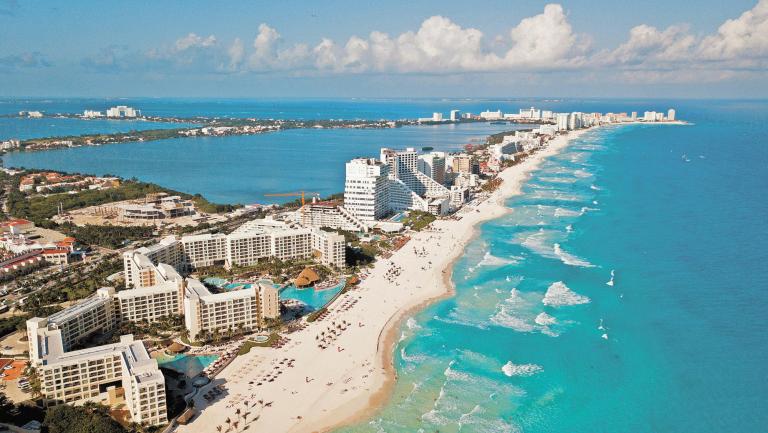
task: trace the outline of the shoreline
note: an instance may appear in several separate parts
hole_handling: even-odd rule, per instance
[[[394,350],[397,344],[397,332],[406,320],[440,301],[454,296],[456,289],[452,276],[455,265],[464,254],[466,247],[481,234],[480,226],[485,222],[499,218],[513,210],[505,206],[506,200],[522,193],[522,186],[530,177],[531,172],[535,171],[548,157],[555,155],[569,145],[571,140],[576,139],[588,130],[572,131],[569,135],[557,137],[549,142],[547,147],[519,164],[505,169],[499,176],[507,175],[499,189],[493,192],[482,204],[495,201],[493,211],[484,214],[473,221],[471,228],[463,241],[459,243],[442,271],[442,284],[444,291],[432,297],[420,300],[413,305],[408,305],[391,317],[380,334],[377,356],[387,374],[379,389],[370,395],[365,406],[350,414],[351,407],[346,406],[347,416],[330,425],[296,431],[327,433],[365,421],[380,412],[392,397],[397,376],[394,366]],[[339,413],[332,415],[338,419]],[[517,174],[516,179],[509,179]]]
[[[215,431],[225,418],[235,416],[235,409],[251,411],[249,403],[261,398],[271,403],[257,411],[258,419],[250,420],[249,428],[267,428],[272,431],[301,432],[327,432],[366,420],[378,413],[392,397],[397,377],[394,365],[394,348],[398,341],[399,331],[406,320],[430,305],[453,295],[455,287],[451,278],[454,265],[465,253],[465,248],[480,232],[480,224],[512,212],[504,204],[508,198],[521,193],[523,184],[546,159],[558,153],[588,129],[559,136],[549,142],[545,148],[500,173],[501,185],[481,202],[465,206],[450,219],[437,220],[427,229],[412,234],[411,240],[389,258],[377,261],[357,288],[340,296],[328,308],[328,317],[302,330],[284,335],[289,341],[281,350],[254,348],[247,354],[238,357],[216,376],[212,384],[203,388],[194,399],[195,406],[201,413],[188,424],[176,427],[177,432]],[[219,400],[207,401],[200,397],[208,388],[221,384],[227,388],[227,394]],[[334,339],[323,349],[317,344],[321,334],[327,335],[332,329]],[[280,368],[287,358],[295,368]],[[346,324],[339,333],[335,329],[342,323]]]

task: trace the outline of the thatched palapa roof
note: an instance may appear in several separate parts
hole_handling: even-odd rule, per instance
[[[308,267],[304,269],[294,281],[294,285],[298,287],[306,287],[311,285],[320,280],[320,278],[316,272]]]

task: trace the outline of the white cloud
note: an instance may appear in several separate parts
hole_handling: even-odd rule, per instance
[[[216,45],[216,37],[213,35],[209,35],[208,37],[204,38],[194,33],[189,33],[188,35],[179,39],[175,43],[175,49],[178,51],[183,51],[187,50],[191,48],[206,48],[211,47]]]
[[[695,35],[685,23],[661,29],[645,23],[630,29],[627,40],[616,47],[592,53],[590,36],[575,32],[562,5],[547,4],[541,13],[522,19],[500,35],[486,35],[480,29],[462,26],[447,17],[437,15],[426,18],[417,29],[392,35],[376,30],[364,37],[351,36],[345,42],[322,37],[318,43],[287,43],[276,29],[265,23],[260,24],[252,43],[248,44],[238,37],[229,46],[222,46],[213,34],[206,37],[190,33],[164,48],[151,50],[143,55],[149,66],[161,70],[164,65],[179,69],[224,73],[241,72],[269,73],[279,71],[288,74],[352,74],[367,73],[442,74],[501,72],[510,77],[545,71],[573,71],[579,68],[583,77],[623,79],[628,82],[668,82],[679,77],[712,81],[734,79],[740,70],[763,75],[768,64],[768,0],[760,0],[753,8],[724,23],[711,35]]]
[[[509,32],[512,43],[512,47],[505,53],[505,65],[521,65],[547,67],[551,67],[573,58],[587,49],[586,42],[581,46],[577,46],[577,37],[573,32],[562,7],[557,4],[547,4],[543,13],[523,20]]]
[[[768,0],[760,0],[756,6],[750,10],[745,12],[738,18],[725,21],[719,28],[716,34],[704,38],[701,44],[699,52],[703,58],[713,60],[725,60],[743,57],[763,57],[768,56]]]

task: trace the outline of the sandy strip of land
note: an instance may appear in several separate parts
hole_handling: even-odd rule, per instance
[[[453,264],[476,233],[476,226],[481,222],[499,217],[510,210],[504,205],[505,199],[520,193],[522,184],[544,159],[559,152],[572,139],[582,134],[584,130],[556,137],[544,148],[522,162],[499,173],[504,183],[480,204],[465,206],[453,219],[437,220],[429,229],[413,234],[411,240],[388,259],[379,260],[359,287],[339,297],[329,309],[329,317],[311,324],[305,329],[288,335],[290,342],[281,349],[256,348],[236,359],[220,373],[210,386],[223,385],[224,393],[210,403],[200,396],[195,398],[195,407],[201,412],[190,424],[176,428],[180,432],[215,432],[220,425],[225,432],[236,421],[239,425],[229,431],[241,431],[247,425],[249,431],[304,432],[322,432],[367,419],[387,402],[396,379],[391,359],[402,321],[429,304],[452,294],[453,285],[450,279]],[[247,417],[235,414],[238,409],[250,413]]]

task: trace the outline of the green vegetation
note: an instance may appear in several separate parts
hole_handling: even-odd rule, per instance
[[[39,195],[28,197],[17,189],[22,175],[14,175],[10,182],[8,197],[8,208],[12,216],[31,220],[37,225],[45,227],[56,226],[48,219],[57,214],[59,205],[65,211],[120,201],[144,198],[147,194],[164,192],[173,195],[178,195],[186,199],[192,200],[201,212],[216,213],[231,211],[237,207],[232,205],[222,205],[211,203],[198,194],[192,195],[164,188],[154,184],[142,182],[135,179],[125,180],[117,187],[105,189],[85,190],[72,194],[66,193],[43,196]],[[32,173],[37,171],[28,171]]]
[[[62,404],[48,409],[43,422],[43,428],[47,428],[48,433],[124,433],[129,431],[109,416],[109,409],[105,406],[89,402],[81,406],[71,406]]]
[[[402,220],[402,223],[410,228],[415,231],[419,231],[425,228],[434,221],[437,220],[435,216],[427,212],[419,211],[410,211],[407,217]]]
[[[38,317],[45,317],[61,309],[58,304],[67,301],[74,301],[90,296],[99,288],[110,284],[105,280],[108,276],[122,269],[122,259],[116,256],[112,256],[101,261],[91,269],[84,272],[82,271],[90,265],[82,262],[70,268],[66,271],[52,284],[28,296],[20,309]]]
[[[527,132],[528,131],[532,131],[532,129],[523,129],[521,130],[515,130],[502,132],[491,135],[487,138],[485,145],[486,147],[495,144],[502,143],[504,136],[513,135],[517,131]]]
[[[75,238],[81,243],[88,245],[96,245],[107,248],[116,249],[123,247],[132,240],[145,239],[151,239],[153,234],[154,228],[151,226],[118,226],[106,225],[102,226],[92,225],[87,225],[82,227],[76,226],[70,223],[59,225],[59,229],[68,235]]]
[[[279,339],[279,335],[273,332],[269,335],[268,339],[264,342],[258,342],[251,340],[246,340],[239,350],[237,355],[244,355],[250,352],[253,347],[269,347],[273,345]]]
[[[503,181],[501,178],[497,177],[490,180],[481,186],[481,190],[485,192],[492,192],[496,190],[500,186]]]
[[[36,406],[24,404],[14,404],[4,393],[0,392],[0,422],[21,426],[32,420],[42,421],[44,416],[44,411]]]
[[[0,338],[1,338],[14,332],[21,329],[25,329],[25,324],[26,320],[31,316],[28,315],[22,315],[18,316],[15,316],[0,318]]]

